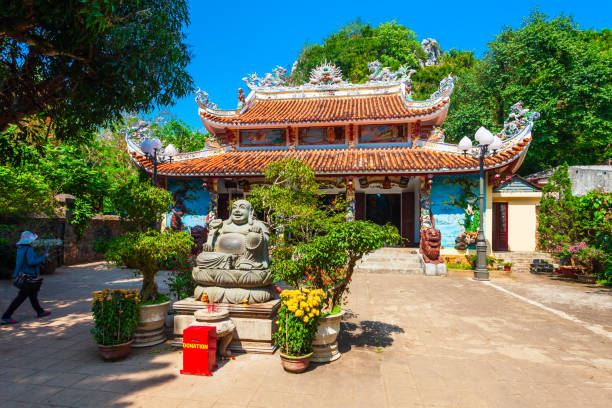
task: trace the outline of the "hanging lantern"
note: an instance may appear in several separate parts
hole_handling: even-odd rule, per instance
[[[359,184],[361,188],[367,188],[369,184],[367,178],[368,177],[363,177],[359,179]]]
[[[391,187],[391,183],[389,177],[385,177],[385,178],[382,184],[384,190],[385,189],[390,189]]]
[[[399,185],[402,189],[403,188],[407,187],[408,184],[410,179],[407,177],[402,176],[400,179]]]

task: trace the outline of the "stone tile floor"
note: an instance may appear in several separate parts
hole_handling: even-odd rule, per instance
[[[355,276],[340,339],[341,359],[331,364],[314,366],[302,375],[289,375],[281,369],[278,355],[237,355],[236,359],[224,362],[212,377],[180,376],[182,354],[164,345],[133,351],[127,360],[114,363],[101,362],[89,331],[92,325],[89,311],[92,291],[106,287],[138,288],[139,280],[128,270],[110,269],[100,263],[60,268],[53,276],[47,276],[40,296],[44,307],[53,311],[49,319],[35,320],[29,304],[25,302],[13,317],[23,321],[18,326],[0,326],[0,407],[197,407],[470,407],[612,407],[612,293],[603,289],[591,294],[588,286],[559,284],[540,277],[541,281],[529,276],[492,281],[498,288],[468,279],[398,275],[360,274]],[[549,307],[580,315],[580,320],[572,321],[502,291],[500,287]],[[0,307],[3,311],[16,292],[7,280],[0,283]],[[588,328],[593,324],[603,329],[599,334]]]

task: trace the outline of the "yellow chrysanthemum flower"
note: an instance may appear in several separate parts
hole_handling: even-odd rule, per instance
[[[303,319],[303,320],[306,324],[309,320],[309,317],[308,316],[304,316]]]

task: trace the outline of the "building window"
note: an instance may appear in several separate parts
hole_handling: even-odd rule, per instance
[[[359,127],[359,143],[398,143],[405,142],[404,134],[402,125],[364,125]]]
[[[339,126],[333,127],[318,127],[298,128],[298,141],[299,145],[330,145],[345,144],[344,126]]]
[[[278,146],[285,145],[285,129],[253,129],[249,130],[240,131],[240,146]]]

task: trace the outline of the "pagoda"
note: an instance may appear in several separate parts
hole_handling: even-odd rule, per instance
[[[285,68],[278,67],[262,77],[252,74],[244,79],[250,91],[247,97],[239,88],[237,109],[222,110],[210,101],[205,91],[195,93],[200,117],[211,137],[202,151],[176,154],[172,161],[156,166],[159,183],[170,191],[183,214],[183,222],[189,228],[205,224],[212,214],[224,219],[228,217],[228,206],[231,200],[247,196],[252,185],[265,184],[264,169],[272,162],[289,157],[302,160],[314,170],[323,195],[345,195],[350,205],[347,218],[369,220],[380,224],[393,223],[410,245],[418,243],[421,229],[430,227],[431,214],[435,219],[435,227],[441,231],[443,253],[466,250],[457,240],[473,220],[478,186],[479,160],[458,150],[457,145],[446,143],[441,127],[447,115],[456,78],[449,76],[442,79],[437,90],[427,100],[413,101],[411,89],[412,70],[402,67],[394,72],[375,61],[368,65],[371,72],[368,82],[357,84],[345,81],[339,68],[327,62],[312,71],[308,82],[298,86],[289,86]],[[503,131],[499,135],[503,146],[485,159],[486,185],[485,229],[488,241],[502,240],[495,250],[535,250],[535,206],[540,193],[534,190],[532,195],[512,196],[513,175],[522,163],[532,139],[531,132],[536,115],[518,104],[514,105]],[[516,227],[516,236],[508,232],[509,206],[493,206],[494,202],[527,204],[534,210],[527,216],[534,226],[527,239]],[[134,141],[128,139],[128,149],[135,163],[148,172],[153,173],[153,164]]]

